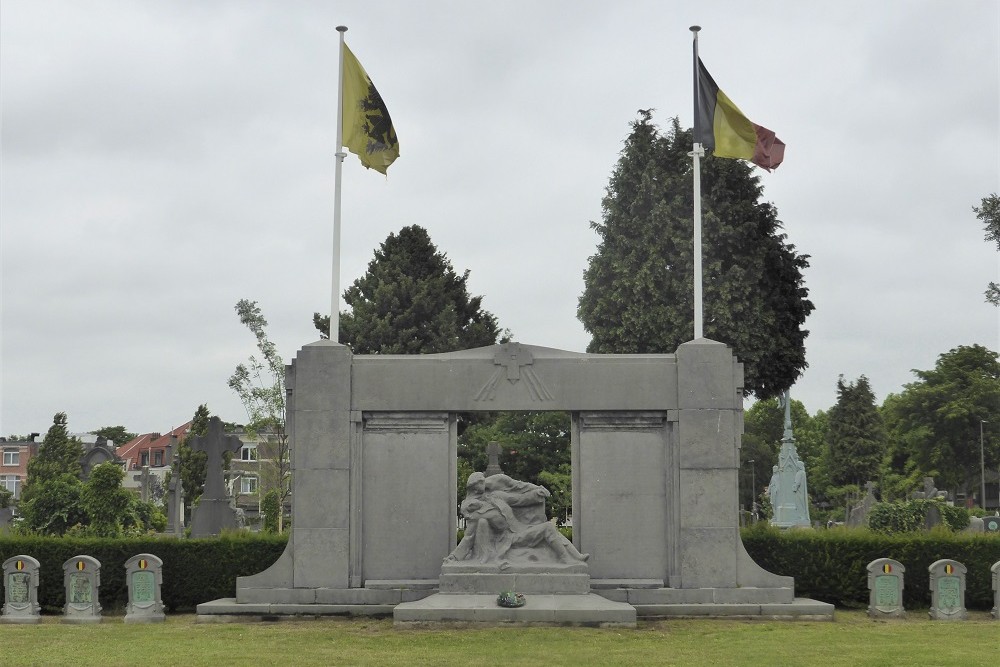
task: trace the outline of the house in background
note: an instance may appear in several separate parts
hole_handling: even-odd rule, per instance
[[[36,454],[40,443],[36,442],[39,433],[32,433],[29,440],[21,441],[9,441],[4,438],[0,438],[0,488],[4,488],[12,492],[16,501],[20,498],[22,489],[27,476],[28,462],[32,456]]]
[[[125,475],[122,486],[133,490],[142,495],[142,470],[148,467],[149,473],[156,479],[152,483],[155,488],[147,489],[152,499],[159,500],[165,488],[165,478],[167,471],[171,470],[174,454],[179,444],[187,435],[193,422],[188,422],[165,433],[149,433],[141,435],[115,449],[117,457],[125,466]]]

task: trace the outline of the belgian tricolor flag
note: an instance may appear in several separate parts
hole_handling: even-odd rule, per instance
[[[751,122],[719,88],[699,57],[697,63],[695,136],[694,141],[707,148],[712,148],[715,156],[748,160],[769,171],[780,165],[783,160],[785,144],[775,136],[773,131]]]

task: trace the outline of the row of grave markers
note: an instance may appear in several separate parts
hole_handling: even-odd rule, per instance
[[[966,620],[968,615],[965,603],[967,566],[950,559],[940,559],[928,567],[931,604],[929,615],[932,620]],[[874,618],[904,617],[906,613],[903,604],[905,565],[888,557],[871,561],[867,566],[870,601],[867,614]],[[994,606],[991,613],[994,619],[1000,620],[1000,560],[991,566],[992,586],[994,593]]]
[[[161,595],[162,575],[162,561],[154,555],[143,553],[134,556],[125,563],[128,597],[124,622],[129,623],[163,622],[165,618]],[[40,607],[37,596],[40,562],[31,556],[19,555],[8,559],[3,564],[4,603],[0,622],[8,623],[31,624],[40,622]],[[63,623],[98,623],[102,620],[99,596],[101,562],[91,556],[81,555],[69,559],[63,565],[66,604],[63,609]]]

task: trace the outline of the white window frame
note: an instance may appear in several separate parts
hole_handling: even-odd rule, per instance
[[[258,485],[258,478],[254,475],[243,475],[240,479],[240,495],[253,495],[257,493]]]
[[[257,444],[244,444],[240,452],[240,460],[246,462],[258,461],[258,448]]]
[[[149,450],[145,450],[140,453],[140,467],[149,466],[150,454]]]
[[[20,453],[18,449],[3,449],[3,460],[2,465],[7,466],[19,466],[19,455]]]
[[[154,463],[152,465],[155,467],[162,467],[164,464],[164,452],[161,450],[154,450],[153,453],[153,459]]]
[[[0,475],[0,488],[4,488],[13,493],[15,498],[19,498],[19,489],[21,481],[19,475],[7,474],[5,475]]]

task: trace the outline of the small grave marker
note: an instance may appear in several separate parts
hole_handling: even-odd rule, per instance
[[[1000,560],[991,566],[991,571],[992,587],[994,594],[994,606],[991,612],[994,619],[1000,621]]]
[[[101,564],[98,560],[90,556],[80,555],[67,560],[63,565],[66,596],[66,602],[64,609],[63,623],[99,623],[101,619],[101,607],[99,603],[100,570]]]
[[[932,620],[964,620],[968,617],[965,605],[966,582],[965,577],[967,569],[962,563],[949,559],[941,559],[931,564],[928,569],[930,577],[929,585],[932,595],[932,601],[929,615]]]
[[[3,581],[5,594],[1,620],[5,623],[34,624],[40,622],[40,608],[37,597],[40,563],[34,558],[24,555],[19,555],[8,559],[3,564]]]
[[[126,577],[128,588],[128,601],[126,609],[125,623],[142,623],[163,622],[165,618],[161,596],[162,574],[162,560],[154,555],[143,553],[132,557],[125,563]]]
[[[905,566],[898,561],[887,558],[875,559],[867,565],[868,577],[868,585],[870,592],[870,603],[868,609],[868,616],[875,618],[894,617],[898,618],[905,617],[905,611],[903,597]]]

